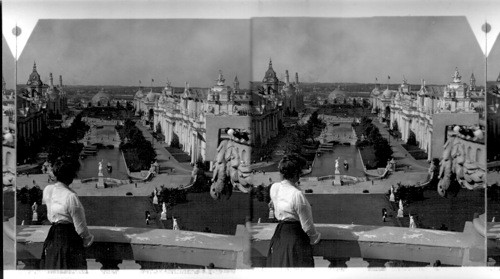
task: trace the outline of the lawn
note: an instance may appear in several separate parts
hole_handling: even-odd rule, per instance
[[[386,196],[382,194],[307,194],[306,196],[311,205],[313,212],[313,218],[315,223],[351,224],[383,226],[397,226],[397,223],[392,216],[396,216],[396,212],[393,212]],[[254,200],[254,222],[261,218],[261,222],[269,222],[268,215],[268,207],[266,203]],[[387,208],[389,217],[386,223],[382,222],[381,214],[382,208]]]
[[[472,221],[475,213],[483,214],[485,210],[484,203],[484,191],[473,191],[462,189],[454,196],[450,195],[446,199],[438,195],[437,191],[433,190],[428,190],[424,191],[424,200],[411,202],[404,210],[406,215],[401,220],[403,226],[409,226],[409,219],[408,214],[415,215],[420,226],[424,228],[430,228],[439,229],[443,223],[449,229],[447,230],[462,232],[466,221]]]
[[[82,196],[80,199],[85,209],[87,221],[87,224],[91,226],[114,226],[150,228],[172,228],[172,213],[177,218],[180,226],[183,230],[202,231],[207,227],[214,233],[234,235],[238,224],[244,224],[246,216],[249,215],[249,200],[247,194],[239,193],[233,193],[233,196],[228,200],[222,199],[218,201],[213,200],[208,193],[189,193],[187,197],[188,201],[187,203],[175,205],[172,209],[168,210],[168,220],[165,225],[160,222],[158,214],[154,212],[154,210],[151,200],[147,197],[123,196],[117,197],[107,196]],[[18,203],[17,220],[19,225],[23,219],[28,226],[31,217],[31,210],[29,205],[22,204]],[[150,225],[146,225],[145,218],[145,211],[150,211],[153,219]],[[39,211],[40,217],[46,219],[46,210],[45,206],[40,206]],[[47,220],[43,224],[49,224]]]
[[[376,161],[375,151],[373,146],[365,146],[360,148],[359,148],[363,162],[364,163],[366,168],[369,169],[373,169],[377,168]]]

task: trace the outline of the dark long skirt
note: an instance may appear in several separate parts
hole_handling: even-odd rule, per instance
[[[280,221],[271,240],[270,246],[267,258],[267,267],[314,267],[314,261],[312,251],[312,247],[309,242],[309,238],[302,228],[300,222],[296,221],[291,222],[289,221]]]
[[[50,229],[43,246],[40,267],[42,269],[87,269],[87,265],[85,255],[85,251],[82,238],[77,233],[73,224],[53,224]]]

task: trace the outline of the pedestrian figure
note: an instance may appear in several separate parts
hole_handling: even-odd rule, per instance
[[[137,188],[137,183],[135,183],[135,188]]]
[[[149,222],[151,218],[150,212],[149,211],[145,211],[146,224],[149,225]]]
[[[374,185],[374,180],[370,181],[372,182],[372,185]]]
[[[268,219],[273,220],[275,219],[274,208],[273,202],[271,200],[268,205],[269,207],[269,212]]]
[[[172,217],[173,221],[173,230],[179,230],[179,226],[176,218]]]
[[[416,227],[417,229],[416,224],[414,220],[413,216],[410,215],[410,219],[409,228],[411,229],[415,229]]]
[[[385,222],[387,217],[387,211],[384,207],[382,210],[382,218],[383,222]]]

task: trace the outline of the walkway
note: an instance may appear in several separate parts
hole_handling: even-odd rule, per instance
[[[418,183],[416,182],[424,183],[427,179],[427,173],[419,172],[413,172],[399,171],[392,174],[387,178],[382,180],[376,180],[361,182],[352,185],[336,186],[331,185],[333,180],[313,181],[301,181],[300,186],[301,190],[306,191],[304,190],[311,189],[316,194],[362,194],[364,190],[368,190],[371,193],[387,193],[390,189],[392,185],[395,185],[400,182],[404,185],[406,184],[413,185]],[[262,185],[266,186],[270,184],[269,178],[273,182],[280,181],[281,177],[278,172],[268,172],[262,173],[258,172],[253,175],[252,181],[254,186]]]
[[[386,127],[375,119],[373,119],[372,123],[379,128],[380,133],[382,136],[390,141],[390,144],[393,151],[393,156],[396,161],[396,166],[400,165],[411,166],[411,168],[417,170],[428,171],[429,165],[428,163],[414,159],[410,153],[402,146],[400,140],[390,135]]]
[[[73,190],[80,196],[125,196],[129,191],[134,196],[149,196],[155,188],[159,188],[163,185],[168,188],[177,188],[181,185],[188,185],[191,179],[190,174],[181,174],[171,175],[164,173],[154,177],[152,181],[146,182],[138,182],[136,188],[135,183],[121,185],[110,188],[99,189],[95,188],[96,182],[83,183],[78,179],[74,180],[70,187]],[[42,190],[49,184],[47,181],[49,175],[45,174],[27,175],[22,175],[17,177],[17,189],[21,188],[25,186],[32,187],[33,185],[33,180]]]
[[[146,139],[152,143],[154,148],[157,155],[157,161],[160,166],[160,169],[168,168],[169,169],[175,169],[175,174],[191,174],[193,168],[187,163],[181,163],[176,160],[165,147],[169,146],[166,143],[157,141],[152,135],[148,128],[144,126],[137,122],[136,125],[141,131]]]

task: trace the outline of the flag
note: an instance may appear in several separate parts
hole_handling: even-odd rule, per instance
[[[141,80],[139,80],[139,84],[141,84]]]
[[[390,79],[390,76],[388,76],[388,79]]]
[[[154,82],[154,79],[152,79],[152,82]]]
[[[377,81],[375,82],[378,82],[378,78],[374,79]]]

